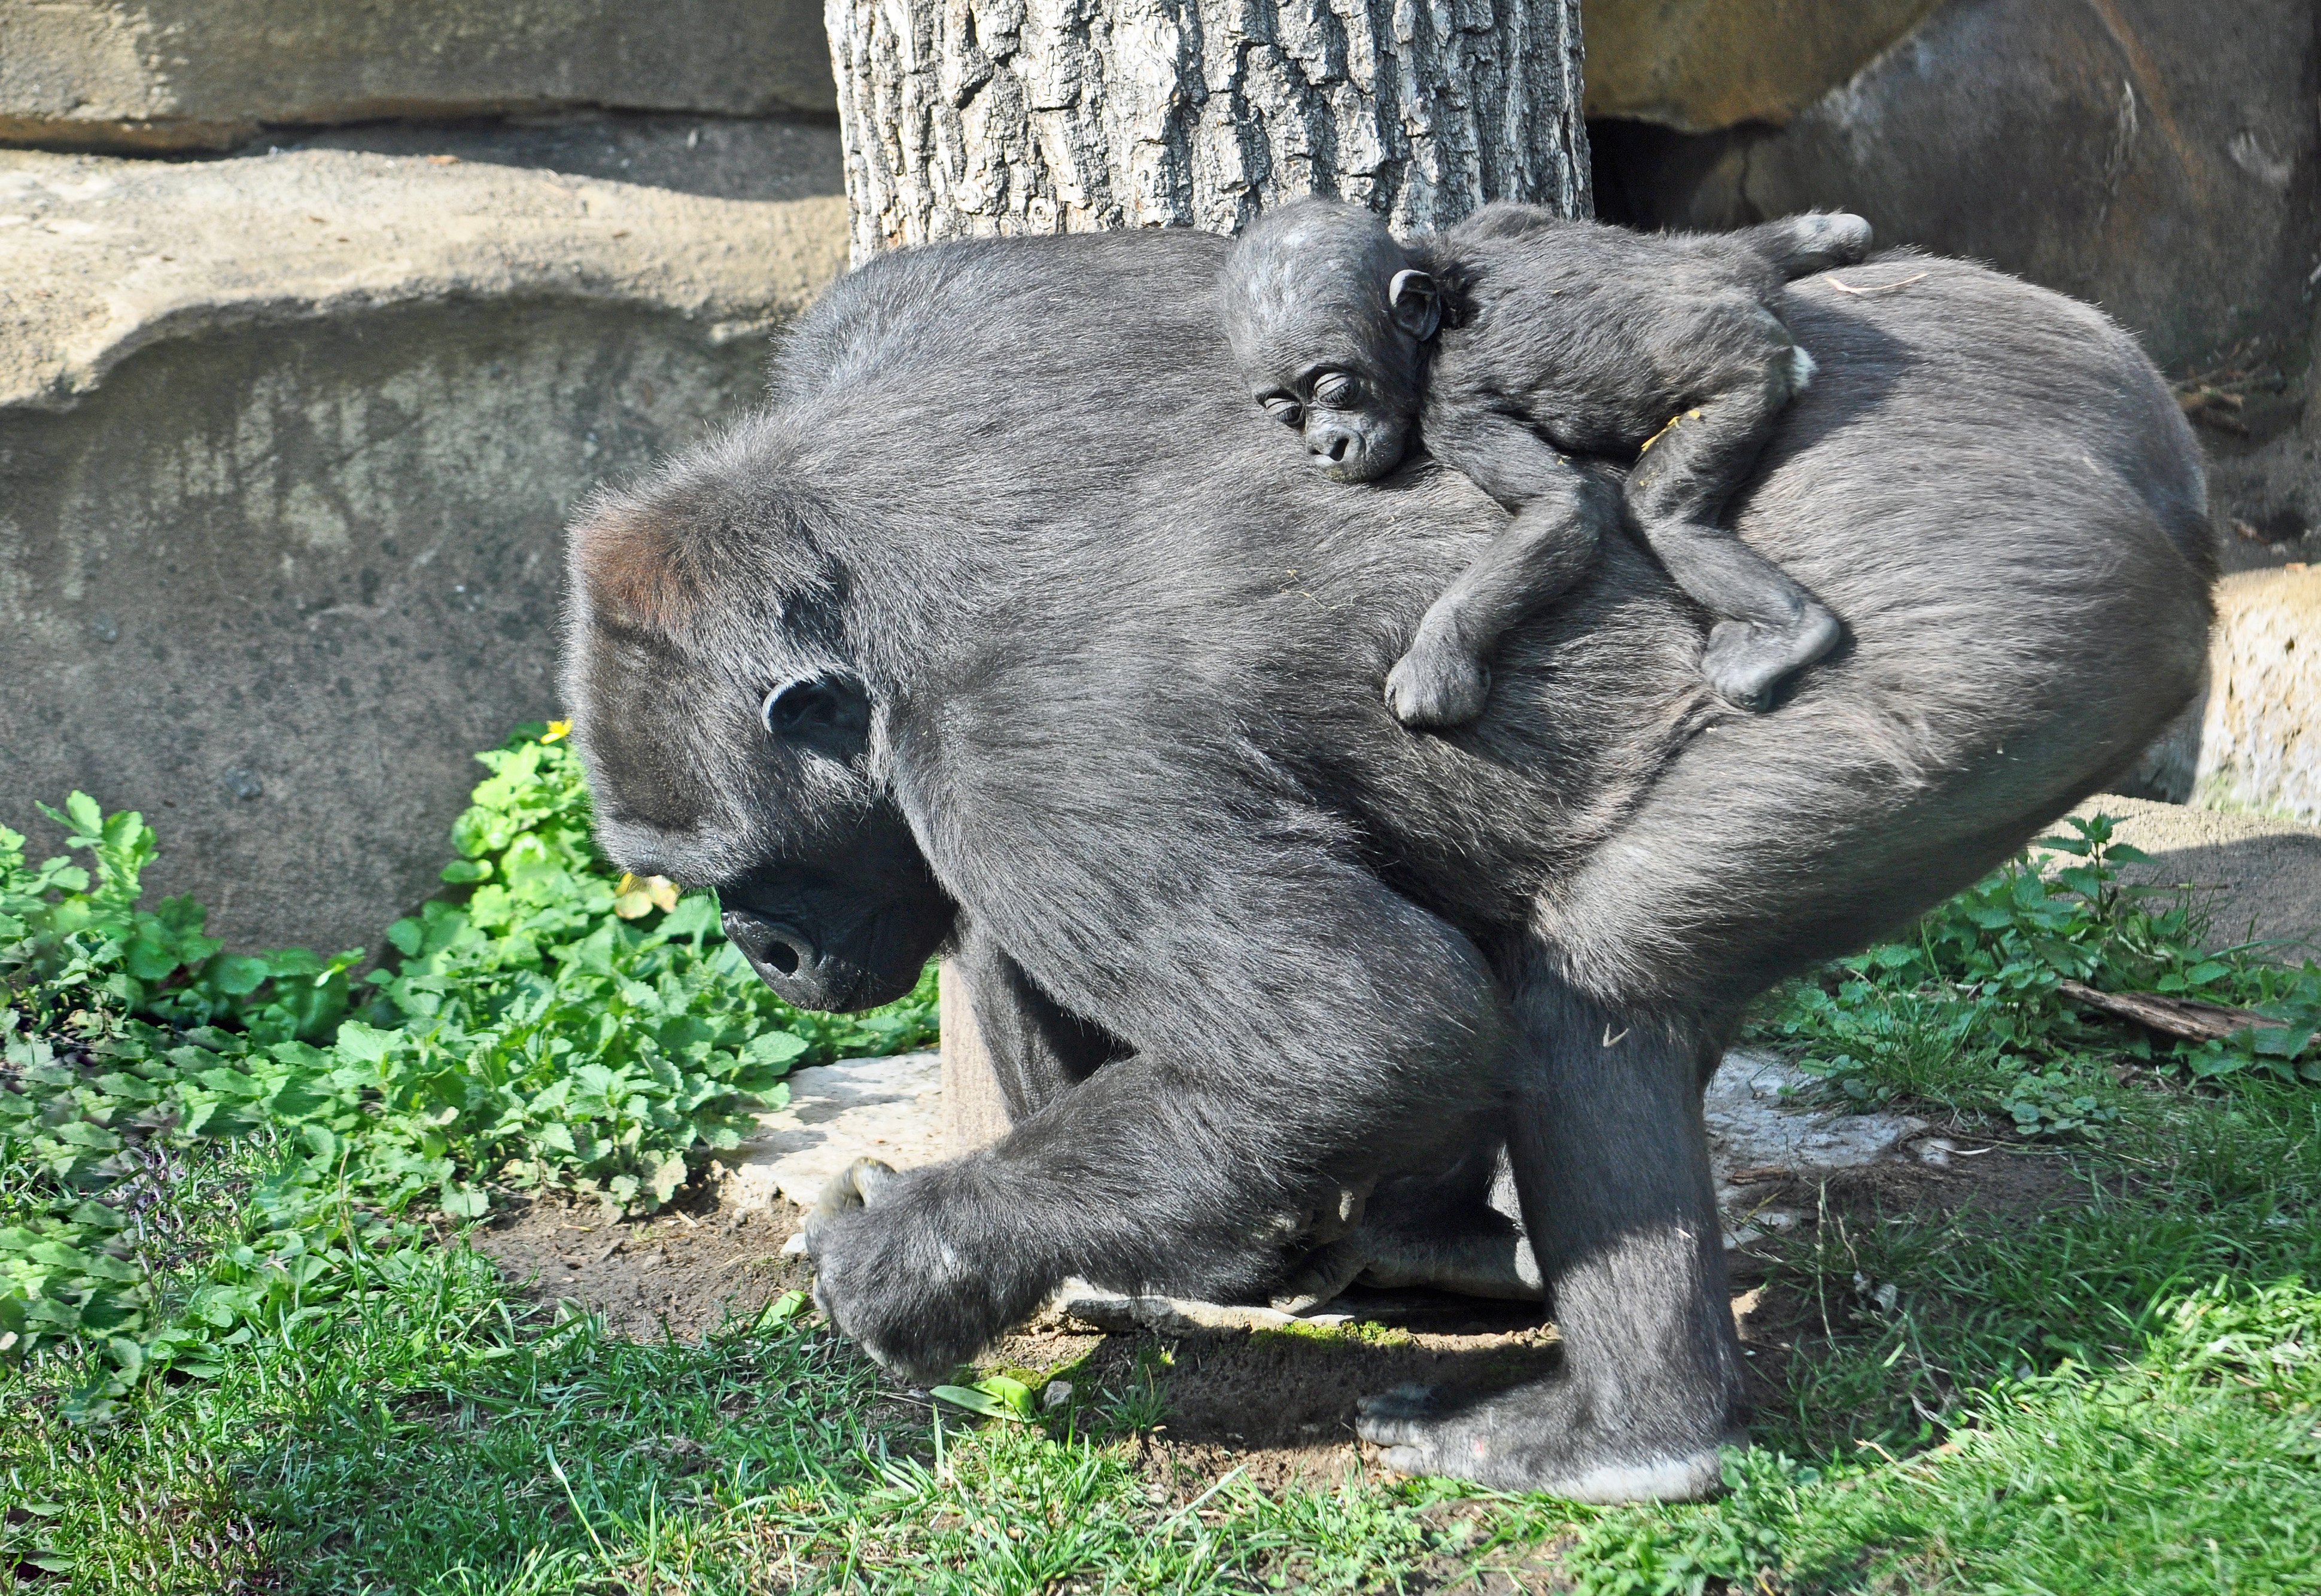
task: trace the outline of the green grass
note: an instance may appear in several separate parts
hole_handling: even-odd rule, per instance
[[[1598,1511],[1422,1482],[1264,1492],[1237,1472],[1168,1489],[1153,1476],[1143,1434],[1165,1418],[1165,1363],[1038,1421],[977,1420],[904,1401],[793,1296],[697,1345],[632,1343],[513,1298],[456,1237],[460,1192],[610,1182],[587,1158],[473,1108],[423,1185],[360,1174],[404,1134],[393,1074],[346,1093],[325,1160],[291,1058],[438,1020],[415,975],[466,1012],[441,1059],[502,1093],[484,1066],[512,1023],[552,1042],[581,1036],[594,1003],[696,1005],[756,1001],[691,933],[650,940],[676,911],[578,853],[501,901],[522,837],[571,825],[571,788],[542,793],[535,755],[461,844],[471,898],[415,922],[386,979],[358,984],[352,963],[272,955],[236,966],[188,911],[95,902],[148,843],[103,816],[80,830],[116,856],[85,884],[18,870],[11,1037],[50,1050],[0,1085],[0,1224],[43,1231],[13,1253],[77,1292],[83,1321],[19,1337],[0,1382],[0,1592],[1214,1591],[1434,1589],[1495,1564],[1587,1592],[1940,1591],[2088,1596],[2321,1591],[2321,1112],[2308,1040],[2312,975],[2237,951],[2211,957],[2190,904],[2117,890],[2107,830],[2081,830],[2063,869],[2003,871],[1915,929],[1770,1000],[1755,1031],[1807,1062],[1833,1101],[1951,1113],[2052,1163],[2054,1191],[2030,1209],[1944,1215],[1833,1203],[1774,1260],[1769,1288],[1797,1310],[1796,1345],[1723,1501],[1694,1508]],[[2062,1001],[2062,979],[2246,1005],[2268,1021],[2219,1045],[2166,1047]],[[633,959],[678,945],[650,982],[587,964],[589,938]],[[664,1125],[659,1158],[695,1156],[716,1106],[691,1130]],[[528,1101],[591,1054],[541,1076],[497,1076]],[[521,1006],[565,979],[603,984],[532,1011]],[[224,1064],[171,1059],[168,1047],[200,1047]]]
[[[240,1329],[286,1294],[310,1307],[346,1287],[342,1233],[351,1227],[411,1238],[420,1220],[474,1219],[510,1192],[569,1190],[631,1213],[651,1211],[752,1127],[751,1109],[784,1101],[780,1078],[794,1062],[895,1050],[933,1036],[933,972],[904,1002],[858,1018],[807,1015],[778,1002],[720,934],[715,897],[615,873],[593,848],[583,773],[556,730],[535,725],[479,757],[491,771],[453,830],[449,895],[386,929],[391,957],[355,982],[360,949],[326,960],[303,949],[239,955],[203,934],[205,911],[184,898],[145,906],[141,877],[159,840],[135,812],[106,815],[80,793],[52,816],[90,863],[27,861],[23,835],[0,830],[0,1360],[61,1343],[106,1355],[72,1408],[95,1418],[141,1382],[178,1366],[203,1373]],[[269,1161],[234,1242],[210,1248],[211,1274],[167,1301],[159,1282],[177,1268],[148,1235],[181,1159],[255,1139]]]
[[[1412,1503],[1370,1490],[1277,1501],[1234,1481],[1181,1510],[1155,1505],[1122,1441],[1134,1404],[1098,1400],[1047,1426],[969,1427],[924,1408],[873,1424],[874,1373],[846,1342],[811,1323],[794,1295],[698,1346],[618,1341],[587,1318],[563,1319],[509,1301],[487,1261],[463,1248],[418,1248],[355,1262],[365,1283],[327,1314],[269,1321],[215,1377],[151,1389],[134,1412],[96,1428],[59,1416],[74,1372],[52,1363],[44,1379],[19,1372],[5,1396],[26,1421],[0,1440],[0,1488],[14,1510],[0,1549],[0,1591],[214,1590],[263,1573],[290,1590],[481,1591],[846,1590],[1041,1591],[1076,1581],[1090,1590],[1242,1591],[1280,1571],[1302,1589],[1356,1588],[1448,1543]]]

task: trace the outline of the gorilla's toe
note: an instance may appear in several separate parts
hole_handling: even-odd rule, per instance
[[[1367,1248],[1357,1244],[1352,1237],[1317,1248],[1302,1261],[1270,1300],[1271,1307],[1290,1314],[1305,1314],[1338,1298],[1371,1263]]]
[[[809,1211],[806,1225],[812,1230],[817,1222],[851,1210],[878,1202],[883,1189],[896,1178],[897,1172],[883,1161],[868,1156],[858,1158],[829,1182]]]

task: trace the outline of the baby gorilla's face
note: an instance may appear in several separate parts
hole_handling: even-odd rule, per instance
[[[1314,463],[1333,479],[1362,483],[1384,476],[1401,462],[1416,428],[1423,376],[1423,346],[1437,329],[1435,286],[1373,213],[1344,202],[1306,198],[1260,217],[1236,242],[1219,279],[1224,327],[1233,355],[1254,398],[1276,421],[1297,431]]]
[[[1366,361],[1323,362],[1287,375],[1258,376],[1252,384],[1256,399],[1275,420],[1298,432],[1315,464],[1333,480],[1370,482],[1395,469],[1407,450],[1415,419],[1410,378],[1380,368],[1383,363]],[[1415,349],[1408,352],[1407,364],[1415,367]]]

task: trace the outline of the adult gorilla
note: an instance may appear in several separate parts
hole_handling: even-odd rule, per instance
[[[997,1147],[896,1178],[813,1234],[824,1305],[877,1358],[923,1378],[975,1353],[1075,1274],[1110,1287],[1228,1300],[1281,1282],[1315,1211],[1382,1180],[1432,1178],[1488,1229],[1477,1179],[1504,1141],[1568,1359],[1557,1378],[1459,1405],[1400,1394],[1367,1410],[1392,1465],[1602,1501],[1700,1494],[1745,1415],[1700,1110],[1700,1085],[1743,1003],[1777,979],[1889,929],[1990,867],[2133,757],[2191,694],[2202,663],[2210,569],[2197,454],[2169,394],[2128,338],[2094,310],[1968,265],[1905,256],[1794,286],[1783,313],[1821,367],[1735,510],[1742,530],[1846,619],[1852,638],[1770,716],[1725,713],[1699,683],[1704,619],[1625,540],[1575,594],[1507,639],[1486,717],[1450,738],[1415,737],[1387,712],[1380,685],[1425,607],[1504,521],[1463,478],[1420,465],[1379,485],[1333,485],[1248,404],[1219,334],[1212,286],[1224,240],[1149,232],[932,249],[884,258],[838,283],[791,340],[774,406],[580,517],[567,684],[609,855],[626,867],[719,889],[733,934],[775,990],[806,1007],[858,1008],[896,997],[946,941],[964,958],[1018,1117]]]

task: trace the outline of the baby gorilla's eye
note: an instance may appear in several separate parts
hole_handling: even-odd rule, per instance
[[[1304,415],[1303,407],[1294,399],[1285,394],[1268,395],[1261,402],[1272,417],[1285,425],[1295,428],[1302,424]]]
[[[1313,385],[1312,395],[1315,405],[1335,409],[1347,407],[1354,402],[1358,387],[1351,377],[1342,373],[1329,373],[1322,376]]]

